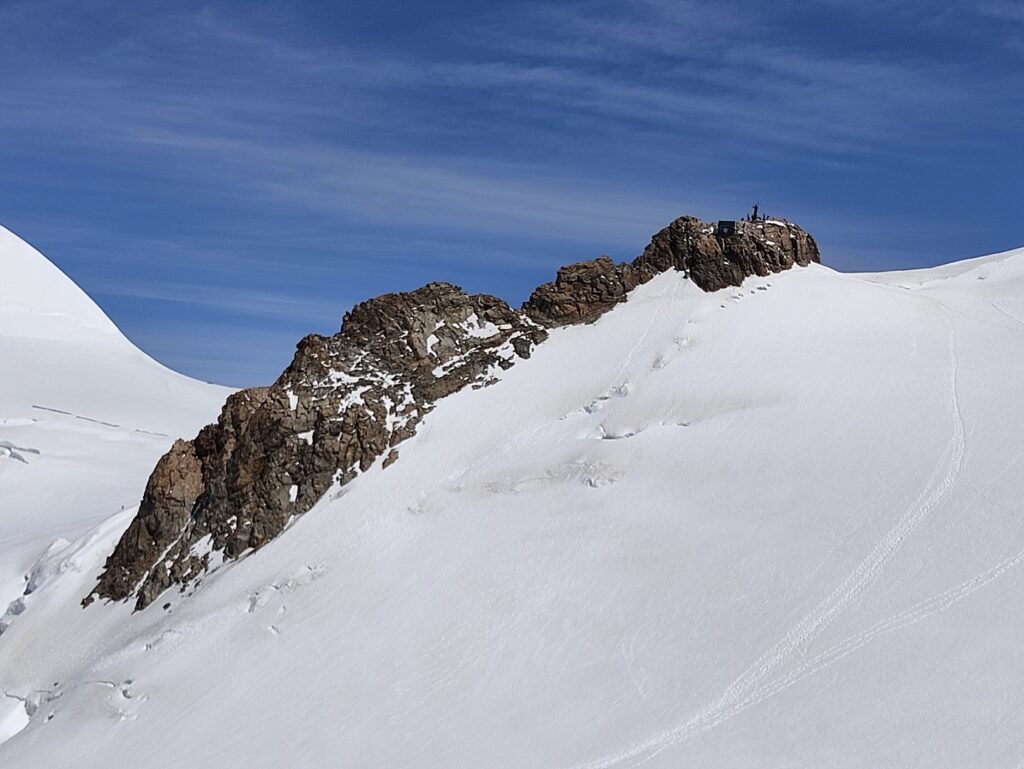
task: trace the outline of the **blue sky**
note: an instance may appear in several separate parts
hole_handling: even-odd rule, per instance
[[[33,0],[0,3],[0,221],[36,245],[94,297],[129,337],[157,359],[190,375],[234,385],[269,383],[286,364],[302,334],[335,331],[345,309],[363,298],[440,279],[519,302],[561,264],[606,253],[620,260],[636,256],[654,232],[680,213],[723,219],[744,214],[755,200],[768,212],[794,218],[817,236],[827,263],[844,270],[921,266],[1024,245],[1021,186],[1024,175],[1024,1],[926,3],[918,0],[643,1],[176,3]]]

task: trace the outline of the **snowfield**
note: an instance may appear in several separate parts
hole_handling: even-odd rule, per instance
[[[1024,249],[924,271],[850,276],[815,265],[706,295],[677,272],[662,274],[591,326],[563,328],[490,388],[463,391],[440,402],[389,469],[376,467],[321,502],[263,550],[213,572],[187,596],[171,591],[140,614],[123,605],[78,605],[131,516],[154,460],[171,442],[213,418],[226,391],[182,378],[148,360],[71,293],[85,337],[30,337],[32,308],[12,310],[12,291],[0,288],[0,313],[20,312],[12,335],[1,325],[0,452],[0,583],[10,607],[0,625],[0,763],[4,767],[391,767],[603,769],[613,767],[928,767],[1014,769],[1024,763],[1024,480]],[[55,323],[52,305],[35,314]]]
[[[130,518],[118,512],[138,504],[150,469],[177,436],[191,437],[201,426],[215,418],[229,389],[197,382],[164,368],[133,346],[85,293],[36,250],[0,226],[0,524],[0,645],[8,628],[35,603],[34,590],[64,572],[93,567],[92,560],[83,562],[68,542],[84,536],[87,541],[116,539]],[[0,744],[23,727],[38,692],[11,690],[7,679],[23,667],[24,660],[5,657],[0,664]]]

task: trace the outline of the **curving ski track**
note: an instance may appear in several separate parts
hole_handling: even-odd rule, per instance
[[[941,593],[921,601],[902,611],[876,623],[870,627],[836,644],[766,685],[713,720],[703,723],[692,735],[698,734],[722,723],[830,666],[880,637],[902,629],[947,610],[1024,562],[1024,549],[987,570]],[[664,749],[659,747],[651,757]]]
[[[1024,320],[1004,308],[995,301],[991,301],[991,306],[1004,316],[1008,318],[1018,325],[1024,326]]]
[[[617,753],[578,765],[572,769],[608,769],[633,759],[642,759],[633,766],[649,760],[659,753],[727,720],[743,710],[778,692],[774,681],[762,684],[794,654],[817,638],[846,607],[868,589],[902,548],[907,538],[919,524],[931,514],[953,487],[961,474],[966,450],[965,429],[958,398],[956,341],[954,326],[939,302],[928,299],[938,310],[947,329],[948,370],[946,403],[952,426],[950,438],[928,482],[916,499],[854,570],[822,601],[733,681],[718,698],[681,723]],[[815,668],[800,675],[809,675],[821,668]]]

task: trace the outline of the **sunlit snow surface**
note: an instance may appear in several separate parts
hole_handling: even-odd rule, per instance
[[[83,520],[136,503],[148,469],[131,441],[106,441],[103,468],[85,453],[64,457],[64,470],[11,486],[13,474],[40,467],[53,448],[20,462],[0,457],[3,506],[33,506],[53,537],[81,540],[49,549],[37,539],[37,584],[0,639],[0,688],[34,703],[28,725],[0,747],[3,767],[139,767],[464,767],[468,769],[643,767],[927,767],[1015,769],[1024,761],[1024,461],[1024,255],[1021,251],[922,272],[847,276],[814,265],[706,296],[675,272],[658,277],[593,326],[562,329],[491,388],[464,391],[440,402],[388,470],[376,467],[326,499],[263,550],[214,572],[189,596],[170,593],[136,616],[124,605],[79,607],[132,509],[87,532]],[[66,377],[49,396],[78,394],[80,378]],[[170,419],[177,405],[168,399],[152,404],[155,419]],[[26,716],[0,699],[0,730],[8,710],[19,729]],[[3,435],[15,445],[36,446],[18,434]]]
[[[38,252],[0,226],[0,646],[6,646],[7,631],[48,594],[90,574],[131,518],[130,514],[111,515],[137,505],[150,470],[175,437],[190,437],[204,424],[214,419],[229,390],[191,380],[164,368],[135,348],[79,288]],[[14,683],[34,654],[21,652],[9,658],[4,651],[0,663],[0,744],[18,732],[47,698],[53,682],[25,687]],[[73,653],[74,640],[57,625],[47,631],[65,639]]]

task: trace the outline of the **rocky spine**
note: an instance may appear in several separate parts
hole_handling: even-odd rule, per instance
[[[217,422],[203,429],[192,441],[177,441],[158,463],[149,480],[138,513],[108,559],[96,589],[85,599],[135,600],[136,609],[143,609],[171,586],[187,587],[225,559],[236,559],[277,537],[293,518],[309,510],[334,484],[344,485],[382,459],[383,468],[397,459],[398,445],[413,434],[437,400],[466,387],[484,387],[496,381],[496,374],[527,358],[553,327],[592,322],[624,300],[632,289],[669,269],[681,270],[706,292],[741,283],[746,276],[769,274],[820,260],[814,239],[795,224],[782,220],[711,224],[683,216],[655,235],[643,253],[630,263],[617,264],[606,257],[562,267],[553,282],[538,287],[519,311],[493,296],[469,295],[449,283],[433,283],[411,292],[384,295],[355,306],[344,318],[340,331],[332,337],[312,335],[301,340],[292,363],[270,387],[245,389],[229,397]]]

